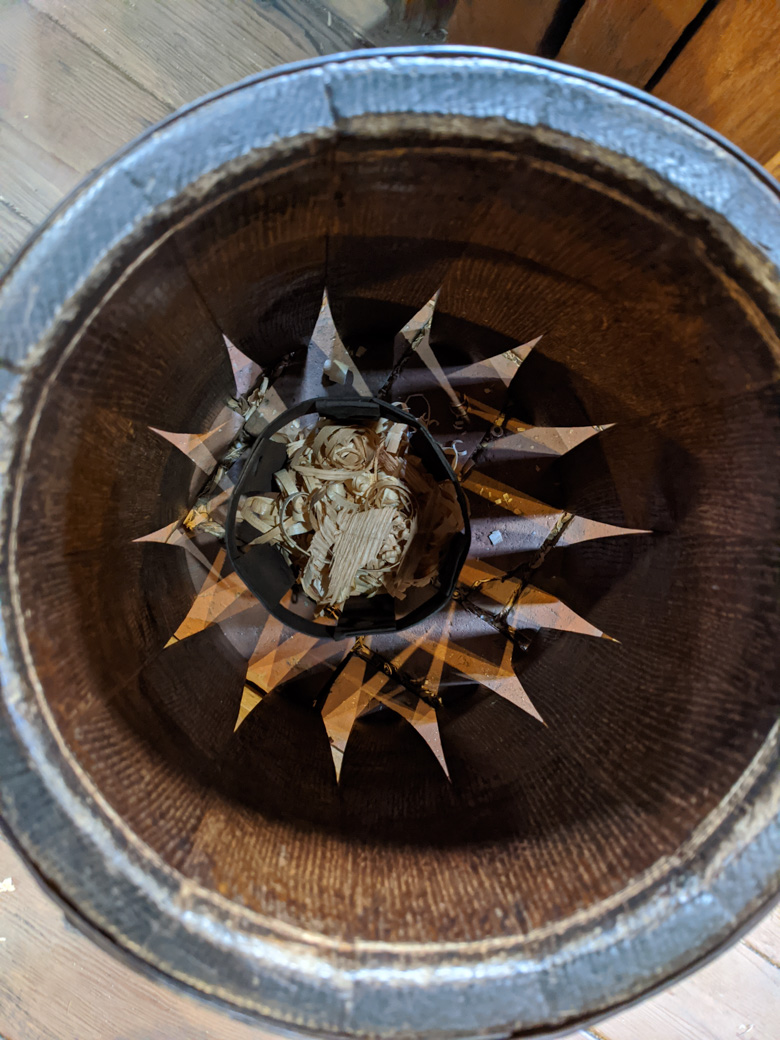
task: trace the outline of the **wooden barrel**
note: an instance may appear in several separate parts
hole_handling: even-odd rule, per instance
[[[546,1035],[615,1009],[689,970],[746,927],[776,893],[780,866],[778,739],[778,607],[780,210],[777,185],[728,142],[674,110],[625,86],[551,63],[495,52],[446,49],[353,53],[270,71],[200,101],[153,128],[87,180],[29,241],[0,282],[2,425],[2,812],[6,826],[47,887],[91,933],[142,966],[280,1030],[343,1036]],[[471,526],[531,517],[544,534],[535,546],[504,544],[501,571],[520,584],[512,602],[565,603],[568,621],[508,625],[509,666],[492,678],[446,659],[432,703],[446,769],[403,716],[378,712],[354,723],[337,785],[323,716],[306,683],[333,681],[333,655],[309,660],[290,634],[268,651],[291,682],[256,684],[258,705],[237,730],[249,658],[218,623],[181,631],[192,605],[221,550],[171,544],[197,484],[196,458],[234,386],[237,354],[286,380],[286,404],[296,401],[295,367],[320,315],[324,290],[346,351],[384,358],[396,332],[438,291],[429,349],[444,378],[524,344],[497,434],[589,430],[574,449],[481,460]],[[473,629],[458,652],[484,662],[492,637]]]

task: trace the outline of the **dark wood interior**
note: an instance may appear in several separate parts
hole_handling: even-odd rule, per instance
[[[70,750],[130,829],[177,871],[249,908],[337,939],[482,940],[552,924],[610,895],[679,847],[743,772],[777,717],[779,694],[768,663],[776,658],[779,488],[761,475],[777,465],[780,448],[776,342],[768,302],[700,214],[684,217],[650,189],[549,148],[498,149],[486,143],[364,135],[345,145],[290,152],[261,174],[239,170],[147,230],[47,390],[31,449],[20,513],[18,566],[32,652],[50,709]],[[162,652],[196,594],[183,552],[132,540],[183,515],[192,465],[148,429],[206,431],[231,387],[222,333],[267,367],[308,340],[326,285],[344,340],[381,344],[444,283],[431,338],[442,360],[481,357],[543,334],[512,386],[513,409],[526,422],[617,424],[540,472],[522,474],[525,489],[556,505],[603,522],[653,529],[648,536],[606,539],[556,551],[537,567],[534,579],[619,640],[621,645],[568,633],[536,634],[514,663],[546,726],[479,686],[460,688],[439,715],[451,784],[419,736],[395,718],[370,717],[358,722],[337,789],[324,728],[304,685],[270,694],[236,735],[231,732],[243,680],[242,661],[216,628]],[[520,477],[498,464],[496,475],[512,486]]]

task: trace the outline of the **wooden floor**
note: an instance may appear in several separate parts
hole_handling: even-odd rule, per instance
[[[7,841],[0,834],[0,1039],[7,1040],[269,1040],[268,1034],[135,971],[67,924],[59,908],[43,891]],[[780,909],[776,909],[741,942],[692,976],[630,1010],[570,1036],[567,1040],[773,1040],[780,1038]]]
[[[0,268],[41,219],[90,169],[139,132],[189,100],[253,72],[287,61],[361,46],[442,40],[442,30],[419,19],[410,26],[397,19],[402,0],[261,0],[0,0]],[[0,879],[13,879],[0,887],[0,1039],[8,1040],[167,1040],[258,1040],[264,1033],[138,974],[71,928],[6,842],[0,836]],[[698,973],[656,997],[577,1036],[613,1040],[776,1040],[780,1035],[780,911],[775,911],[741,942]],[[577,20],[560,56],[596,68],[606,58],[588,52],[588,3]],[[760,128],[755,153],[766,163],[776,150],[775,118]],[[453,21],[460,43],[468,34],[476,7],[468,0]],[[631,74],[656,67],[645,52],[652,35],[643,31],[638,38],[645,50],[632,58]],[[682,74],[670,73],[659,82],[688,82]],[[608,0],[598,10],[617,12],[621,6]],[[732,5],[729,0],[718,7],[722,18]],[[663,6],[641,3],[642,10]]]

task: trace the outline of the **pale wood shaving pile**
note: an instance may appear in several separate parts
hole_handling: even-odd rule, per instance
[[[400,600],[410,589],[427,586],[439,571],[441,552],[464,521],[451,483],[437,484],[420,459],[409,451],[410,427],[383,418],[370,425],[344,425],[322,419],[306,433],[296,421],[273,437],[287,445],[288,465],[275,474],[276,492],[243,498],[237,514],[260,533],[249,545],[270,544],[277,545],[292,567],[305,594],[318,606],[320,615],[334,616],[350,597],[387,593]]]

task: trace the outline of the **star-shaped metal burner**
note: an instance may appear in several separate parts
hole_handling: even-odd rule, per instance
[[[437,708],[446,702],[449,690],[472,683],[486,688],[544,723],[516,675],[515,660],[538,629],[556,629],[596,639],[609,637],[557,598],[530,584],[528,558],[590,539],[649,533],[605,524],[549,506],[508,483],[518,460],[541,465],[566,453],[607,427],[550,428],[529,426],[513,418],[507,407],[510,384],[538,340],[475,363],[445,364],[429,338],[436,296],[404,328],[395,340],[393,368],[379,374],[362,370],[362,349],[349,351],[337,335],[326,296],[301,370],[298,398],[322,392],[323,382],[349,382],[357,391],[399,401],[420,417],[445,451],[471,505],[472,545],[454,597],[446,609],[404,632],[353,639],[317,638],[291,629],[264,609],[231,567],[223,548],[204,550],[220,536],[226,503],[253,432],[287,409],[279,378],[272,386],[262,369],[225,338],[235,382],[235,398],[226,402],[211,430],[203,435],[154,430],[195,463],[190,490],[194,505],[191,513],[135,541],[168,544],[189,552],[193,578],[200,586],[189,611],[169,640],[169,647],[216,625],[246,660],[245,685],[234,729],[238,729],[264,696],[316,666],[329,665],[329,677],[317,696],[338,779],[351,731],[357,719],[380,708],[393,711],[417,730],[449,777],[437,720]]]

